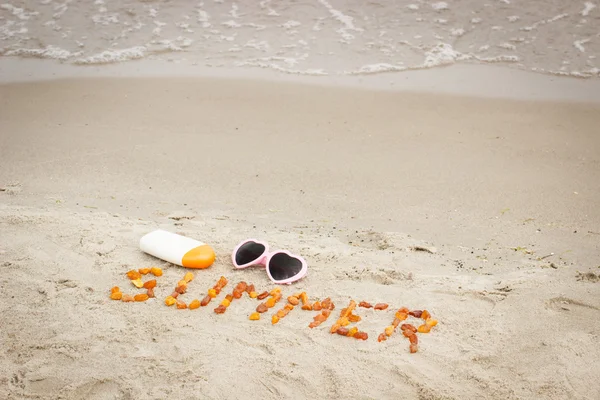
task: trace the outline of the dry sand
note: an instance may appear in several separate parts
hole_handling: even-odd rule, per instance
[[[597,202],[600,197],[600,107],[596,105],[515,101],[222,80],[144,79],[65,80],[0,86],[0,252],[1,328],[0,399],[106,399],[355,398],[364,399],[598,399],[600,374],[600,213]],[[255,323],[246,319],[257,303],[247,298],[234,303],[225,315],[215,315],[211,309],[173,310],[162,303],[184,271],[140,253],[138,239],[157,226],[210,242],[219,256],[212,268],[199,272],[184,299],[201,298],[222,274],[234,282],[245,280],[264,290],[272,287],[261,269],[233,271],[229,259],[230,250],[243,238],[257,237],[306,256],[310,274],[283,294],[306,290],[312,298],[332,296],[338,311],[351,299],[390,303],[388,311],[361,310],[361,328],[371,335],[366,343],[327,334],[329,324],[310,330],[311,313],[295,311],[274,327],[267,318]],[[419,335],[420,352],[409,355],[407,341],[398,333],[382,344],[375,341],[400,306],[428,309],[440,322],[430,335]],[[108,300],[109,287],[118,285],[134,293],[125,276],[127,269],[163,265],[156,299],[141,305]],[[434,253],[412,250],[414,245],[435,249]]]

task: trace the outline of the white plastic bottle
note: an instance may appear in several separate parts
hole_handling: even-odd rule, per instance
[[[193,239],[163,230],[156,230],[147,234],[140,239],[140,249],[146,253],[174,264],[188,268],[199,269],[205,269],[212,265],[215,259],[215,255],[214,251],[209,245]]]

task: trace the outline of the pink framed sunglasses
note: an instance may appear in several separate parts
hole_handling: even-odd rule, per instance
[[[268,243],[254,239],[247,239],[237,245],[232,254],[232,260],[233,264],[236,268],[240,269],[252,266],[261,266],[265,267],[267,274],[272,281],[277,284],[290,284],[304,277],[307,273],[307,262],[300,256],[296,255],[284,250],[277,250],[270,253]]]

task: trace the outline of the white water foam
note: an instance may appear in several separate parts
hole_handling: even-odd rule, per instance
[[[330,3],[326,0],[318,0],[322,5],[326,7],[334,18],[344,26],[336,31],[342,36],[343,40],[347,43],[353,39],[354,39],[354,35],[351,34],[350,31],[361,32],[364,30],[356,27],[353,22],[354,18],[349,16],[338,10],[332,7]]]
[[[146,46],[137,46],[132,48],[113,50],[107,50],[97,54],[88,57],[75,59],[72,63],[82,65],[105,64],[140,59],[144,57],[147,51]]]
[[[73,53],[67,50],[63,49],[50,45],[44,48],[21,48],[13,50],[6,51],[3,55],[8,56],[13,56],[30,57],[52,59],[64,61],[72,57],[77,56],[82,53],[79,52]]]
[[[591,11],[595,9],[597,6],[593,3],[589,2],[585,2],[584,4],[584,8],[581,12],[581,15],[584,16],[584,17],[589,15]]]
[[[444,2],[438,2],[431,4],[431,6],[434,10],[440,11],[447,10],[449,9],[448,3]]]
[[[486,2],[408,1],[400,3],[378,0],[348,4],[339,0],[315,0],[241,2],[220,0],[157,2],[135,0],[124,5],[106,0],[79,2],[71,0],[10,0],[0,5],[0,57],[29,57],[48,58],[78,65],[118,63],[141,59],[170,60],[191,65],[270,69],[290,74],[329,75],[396,73],[414,69],[431,68],[458,63],[492,63],[544,73],[584,77],[598,77],[600,46],[596,1],[546,3],[541,0],[526,2],[491,0]]]

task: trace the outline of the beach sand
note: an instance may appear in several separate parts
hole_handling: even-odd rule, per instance
[[[596,104],[495,99],[240,80],[162,77],[134,79],[85,79],[6,84],[0,86],[0,322],[0,398],[13,399],[215,399],[246,398],[471,399],[598,399],[600,395],[600,256],[600,106]],[[201,299],[222,274],[231,281],[218,301],[241,279],[262,290],[273,289],[263,269],[233,270],[229,253],[238,242],[250,236],[303,255],[310,265],[307,278],[283,290],[284,297],[303,290],[313,299],[331,296],[336,306],[328,322],[315,329],[308,329],[313,313],[296,310],[273,327],[267,314],[259,322],[247,319],[258,303],[246,297],[234,302],[224,315],[215,315],[212,306],[195,310],[177,310],[162,303],[186,271],[139,252],[139,237],[158,227],[206,241],[216,249],[217,260],[211,268],[198,272],[182,300]],[[411,355],[400,331],[381,344],[376,340],[401,306],[429,310],[440,323],[428,334],[419,334],[419,352]],[[163,267],[155,298],[145,303],[123,303],[108,299],[111,286],[118,285],[127,293],[135,293],[124,272],[154,265]],[[350,300],[390,303],[388,311],[359,310],[360,328],[370,335],[366,342],[329,334],[328,329]]]

